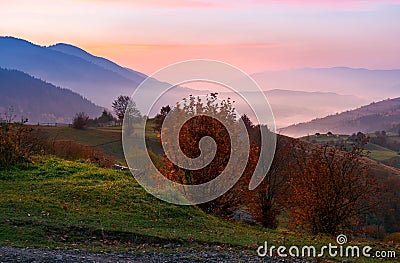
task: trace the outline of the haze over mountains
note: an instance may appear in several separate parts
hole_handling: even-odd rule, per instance
[[[333,68],[312,68],[298,69],[283,71],[267,71],[251,75],[264,90],[277,89],[283,89],[299,91],[308,91],[331,92],[346,95],[353,95],[362,98],[368,99],[370,102],[375,101],[398,97],[400,88],[400,70],[379,70],[357,69],[342,67],[337,67]]]
[[[366,99],[360,98],[356,96],[348,95],[341,95],[330,92],[313,92],[295,91],[274,89],[276,90],[265,91],[264,93],[268,100],[273,111],[277,128],[282,128],[297,123],[308,121],[317,118],[321,118],[330,114],[356,108],[370,102]],[[222,93],[221,95],[231,98],[236,101],[236,104],[239,111],[244,110],[245,112],[249,111],[244,107],[245,102],[237,94],[231,93]],[[258,94],[245,93],[241,94],[246,97],[259,96]],[[251,113],[249,116],[254,118]]]
[[[400,70],[375,70],[340,68],[333,68],[329,69],[303,69],[284,71],[270,71],[252,75],[263,89],[270,103],[275,116],[277,127],[280,128],[333,114],[365,105],[371,102],[397,96],[400,85]],[[72,90],[99,105],[105,108],[110,108],[113,100],[120,94],[131,95],[135,89],[147,76],[142,73],[122,67],[107,59],[95,56],[75,46],[61,43],[47,47],[39,46],[24,40],[10,37],[0,37],[0,68],[15,69],[60,87]],[[200,90],[189,87],[176,87],[169,91],[154,105],[155,109],[153,113],[157,112],[160,107],[168,104],[172,105],[189,95],[204,95],[210,91]],[[236,101],[236,107],[239,111],[246,108],[245,102],[231,92],[222,91],[219,98],[229,97]],[[145,91],[149,94],[160,94],[170,85],[153,79],[153,88]],[[65,118],[66,117],[60,115],[55,118]],[[247,96],[252,96],[252,94],[243,94]],[[77,107],[75,111],[81,111]]]
[[[0,115],[8,112],[9,108],[13,107],[13,115],[15,115],[15,121],[19,121],[22,117],[28,119],[30,123],[71,123],[72,118],[76,113],[81,111],[86,113],[92,117],[98,117],[101,113],[103,109],[84,98],[80,95],[69,90],[60,88],[53,85],[32,77],[25,73],[15,70],[0,69]]]
[[[400,129],[400,98],[394,98],[367,105],[351,111],[347,111],[340,114],[328,116],[324,118],[312,120],[312,121],[295,125],[280,129],[280,133],[294,137],[304,136],[308,134],[323,133],[332,132],[336,134],[350,134],[359,132],[370,133],[383,130],[389,132],[398,133]]]
[[[58,44],[47,47],[39,46],[24,40],[11,37],[0,37],[0,67],[10,69],[15,69],[58,86],[69,89],[80,94],[93,102],[106,108],[111,108],[112,101],[119,95],[132,95],[135,89],[147,76],[142,73],[122,67],[111,61],[104,58],[94,56],[79,48],[68,44]],[[190,94],[199,95],[204,93],[181,87],[177,87],[157,104],[158,109],[167,104],[173,104]],[[160,93],[170,86],[168,84],[152,79],[153,89],[146,91],[150,94],[156,92]]]

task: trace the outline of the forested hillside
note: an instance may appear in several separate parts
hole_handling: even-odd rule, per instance
[[[30,123],[45,122],[70,123],[76,112],[84,112],[92,117],[96,117],[100,115],[103,109],[82,96],[67,89],[60,88],[36,78],[32,77],[27,74],[20,71],[3,69],[0,68],[0,108],[1,118],[12,107],[16,120],[19,120],[21,117],[28,118]]]

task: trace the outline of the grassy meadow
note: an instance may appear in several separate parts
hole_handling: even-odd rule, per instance
[[[371,159],[384,164],[398,168],[400,168],[396,163],[400,163],[400,153],[376,144],[369,142],[365,147],[365,152],[367,156]],[[326,134],[322,134],[318,136],[312,135],[303,137],[302,139],[307,141],[321,145],[328,144],[342,143],[346,141],[349,137],[348,135],[336,135],[330,136]],[[387,137],[389,142],[400,142],[400,137],[397,135],[391,135]],[[375,136],[374,134],[368,134],[371,138]]]
[[[331,238],[291,232],[285,229],[269,230],[256,225],[234,222],[206,214],[196,207],[190,206],[179,206],[160,201],[144,191],[128,172],[99,168],[83,161],[67,161],[55,158],[37,157],[32,163],[19,165],[0,170],[0,246],[8,246],[68,249],[72,248],[93,251],[128,251],[137,250],[139,254],[144,251],[164,251],[171,252],[189,249],[203,249],[207,247],[221,247],[227,249],[256,251],[257,247],[265,241],[275,245],[310,245],[321,246],[336,241]],[[389,249],[382,243],[374,243],[370,241],[356,240],[354,244],[372,244],[377,249]]]
[[[312,235],[300,229],[290,230],[282,227],[275,230],[270,230],[253,223],[233,221],[229,219],[207,214],[195,206],[178,206],[161,201],[146,192],[135,180],[129,172],[101,168],[84,160],[69,161],[50,156],[35,156],[28,162],[0,169],[0,246],[33,247],[52,249],[78,249],[88,251],[135,251],[139,253],[147,251],[162,251],[170,253],[192,249],[221,248],[240,252],[245,250],[256,255],[256,249],[266,241],[273,246],[312,245],[320,247],[329,243],[336,244],[335,238],[326,236]],[[106,154],[113,157],[121,164],[125,164],[121,142],[121,127],[88,128],[84,130],[79,130],[68,127],[44,127],[31,126],[37,129],[47,138],[51,140],[73,141],[100,149]],[[378,250],[395,250],[400,253],[400,244],[373,241],[353,237],[349,244],[370,245]],[[156,152],[159,145],[157,135],[152,129],[146,129],[146,136],[151,148]],[[369,259],[366,262],[377,262],[381,260]],[[341,261],[341,258],[333,258],[334,261]]]

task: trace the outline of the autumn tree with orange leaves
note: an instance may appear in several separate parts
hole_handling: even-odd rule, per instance
[[[190,96],[180,108],[175,108],[174,112],[177,116],[184,115],[191,117],[181,128],[176,126],[170,127],[163,127],[163,132],[170,134],[179,134],[179,145],[174,145],[176,151],[181,150],[188,158],[197,158],[202,153],[199,147],[199,143],[201,139],[207,136],[213,138],[217,147],[215,155],[211,163],[202,169],[194,170],[190,170],[184,169],[177,164],[172,163],[168,158],[164,157],[164,167],[161,172],[171,180],[183,184],[195,185],[211,181],[219,175],[226,169],[232,152],[237,152],[237,149],[231,149],[231,145],[230,136],[237,136],[237,134],[229,134],[226,125],[231,126],[234,132],[238,131],[238,117],[230,100],[217,101],[217,94],[214,93],[202,99],[198,97]],[[257,162],[257,147],[251,143],[248,158],[243,156],[243,161],[247,163],[244,174],[232,189],[220,197],[212,201],[198,205],[201,209],[208,213],[230,214],[243,200],[244,195],[248,189],[248,179],[254,169]],[[231,166],[232,172],[239,164]],[[225,124],[221,123],[218,119],[225,119]],[[210,154],[207,147],[204,154]]]
[[[363,157],[363,149],[353,145],[352,149],[339,149],[327,146],[321,147],[311,147],[300,142],[294,150],[296,153],[295,159],[296,165],[290,180],[290,192],[291,196],[288,200],[288,205],[290,212],[295,224],[302,226],[308,229],[313,233],[336,234],[340,231],[354,229],[363,217],[372,210],[377,201],[377,197],[378,189],[376,185],[376,181],[368,172],[368,168]]]
[[[291,172],[291,161],[290,157],[292,148],[289,139],[283,136],[277,136],[277,145],[273,162],[260,185],[255,189],[255,193],[252,193],[252,199],[253,203],[249,209],[251,213],[259,223],[260,222],[266,228],[274,229],[278,227],[278,217],[284,209],[286,200],[288,198],[287,191],[289,187],[288,183]],[[263,164],[264,160],[258,160]]]

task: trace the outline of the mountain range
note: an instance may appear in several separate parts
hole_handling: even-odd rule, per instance
[[[386,131],[398,133],[400,128],[400,98],[395,98],[373,103],[356,109],[314,120],[280,129],[280,133],[283,134],[294,137],[298,137],[310,134],[331,132],[337,134],[350,134],[359,132],[370,133],[377,131]]]
[[[295,123],[299,123],[311,120],[315,118],[321,118],[333,113],[340,112],[350,109],[354,109],[368,103],[368,100],[351,95],[342,95],[330,92],[310,92],[274,89],[269,91],[263,91],[268,100],[274,115],[276,126],[278,128],[286,127]],[[252,120],[255,118],[246,107],[246,103],[238,94],[232,93],[221,93],[221,96],[232,98],[235,102],[236,107],[239,112],[246,112]],[[252,94],[248,92],[240,94],[246,97],[259,96],[259,94]]]
[[[358,69],[343,67],[337,67],[333,68],[307,68],[282,71],[267,71],[251,75],[257,82],[263,90],[277,89],[281,89],[299,91],[308,91],[331,92],[347,95],[351,95],[366,99],[370,101],[377,101],[389,98],[394,98],[399,96],[400,84],[400,70],[373,70],[360,68]]]
[[[123,68],[108,60],[90,55],[90,54],[76,47],[70,45],[60,44],[48,47],[39,46],[24,40],[8,37],[0,37],[0,67],[19,70],[58,86],[69,89],[80,94],[96,103],[105,107],[110,107],[113,100],[120,94],[127,94],[131,95],[134,89],[146,76],[138,72]]]
[[[251,75],[262,88],[270,103],[275,116],[276,123],[278,128],[289,126],[286,130],[291,130],[291,125],[357,108],[370,102],[398,96],[398,90],[400,86],[400,70],[376,70],[341,68],[329,68],[325,69],[300,69],[284,71],[269,71]],[[36,78],[79,94],[101,107],[110,108],[113,100],[119,95],[131,95],[135,89],[147,76],[142,73],[121,66],[107,59],[93,55],[82,49],[72,45],[61,43],[49,46],[39,46],[28,41],[11,37],[0,37],[0,67],[24,72]],[[199,90],[187,87],[177,86],[163,95],[155,104],[150,116],[154,115],[160,107],[168,104],[172,105],[189,95],[206,95],[210,90]],[[228,91],[219,93],[222,99],[229,97],[236,101],[235,105],[238,110],[247,109],[246,102],[240,99],[238,95]],[[170,85],[152,78],[153,84],[151,89],[145,91],[148,95],[156,93],[160,94]],[[141,103],[147,102],[136,102],[141,111]],[[241,94],[249,97],[255,94]],[[61,115],[54,118],[67,118]],[[89,114],[95,113],[90,110]]]
[[[103,109],[76,93],[70,90],[57,87],[20,71],[3,69],[0,68],[0,116],[8,112],[11,106],[16,119],[14,120],[18,121],[22,118],[28,118],[29,123],[70,123],[74,115],[78,112],[84,112],[92,117],[97,117],[101,115]]]
[[[110,108],[113,101],[120,95],[132,95],[136,88],[142,81],[148,77],[144,74],[127,68],[122,67],[107,59],[95,56],[75,46],[61,43],[47,47],[34,44],[25,40],[11,37],[0,37],[0,67],[22,71],[32,76],[61,87],[69,89],[79,94],[92,101],[96,104],[106,108]],[[177,86],[156,104],[157,110],[152,111],[154,113],[158,112],[160,108],[166,104],[174,105],[176,102],[189,95],[201,95],[203,92]],[[155,93],[160,94],[171,85],[151,78],[152,89],[144,91],[147,96]],[[147,102],[137,102],[139,109],[142,104]]]

